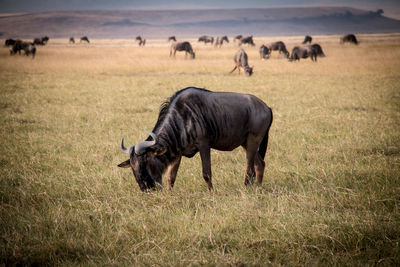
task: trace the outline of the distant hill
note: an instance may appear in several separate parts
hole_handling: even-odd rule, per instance
[[[77,37],[86,35],[92,38],[135,38],[138,34],[147,38],[166,38],[171,35],[175,35],[179,38],[197,37],[202,34],[215,35],[235,35],[239,34],[261,36],[287,35],[324,34],[365,33],[377,33],[400,32],[400,21],[385,17],[380,11],[374,12],[345,7],[294,7],[290,8],[226,9],[182,10],[146,10],[68,11],[16,14],[6,14],[0,15],[0,32],[3,38],[32,38],[47,35],[53,38],[67,38],[71,36]]]

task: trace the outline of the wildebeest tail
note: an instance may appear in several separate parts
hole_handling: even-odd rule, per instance
[[[266,132],[259,147],[259,148],[258,152],[262,159],[266,158],[265,157],[266,152],[268,144],[269,131],[273,121],[273,114],[271,109],[269,109],[270,111],[271,117],[270,124],[269,124]]]

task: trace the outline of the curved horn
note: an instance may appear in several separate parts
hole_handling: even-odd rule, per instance
[[[157,140],[157,136],[152,132],[145,130],[152,138],[154,140],[150,141],[144,141],[140,142],[136,145],[134,149],[135,149],[135,154],[140,155],[144,153],[145,149],[156,144]]]
[[[121,143],[121,150],[125,153],[129,155],[130,155],[132,151],[134,148],[134,146],[132,145],[127,148],[125,148],[124,143],[124,139],[122,136]]]

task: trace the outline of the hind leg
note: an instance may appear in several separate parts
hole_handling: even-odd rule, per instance
[[[249,151],[254,151],[252,150],[247,149],[246,152],[247,156],[246,157],[246,170],[244,178],[244,184],[246,185],[253,184],[254,182],[255,171],[254,164],[255,153]]]
[[[259,159],[257,159],[258,153],[257,154],[258,147],[258,143],[253,140],[255,138],[253,138],[249,136],[245,147],[246,153],[246,170],[244,178],[244,181],[245,185],[251,184],[254,183],[255,174],[256,172],[255,167],[255,165],[258,172],[259,170],[261,165]]]
[[[257,183],[262,184],[265,167],[265,163],[264,161],[258,153],[256,153],[255,160],[254,169],[255,167],[256,179]]]

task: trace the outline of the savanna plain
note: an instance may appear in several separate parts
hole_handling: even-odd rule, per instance
[[[233,55],[239,48],[232,42],[219,49],[192,41],[197,59],[191,60],[178,52],[175,59],[169,57],[169,45],[166,40],[148,40],[145,47],[139,47],[134,40],[91,40],[90,44],[69,44],[67,39],[51,39],[48,45],[39,47],[35,59],[18,55],[10,56],[8,48],[0,47],[0,265],[28,264],[51,265],[93,265],[164,266],[211,265],[215,266],[316,265],[400,265],[400,34],[375,35],[359,35],[360,45],[339,45],[339,36],[314,36],[314,40],[322,46],[326,56],[313,63],[310,59],[291,63],[275,51],[269,60],[261,61],[258,52],[260,44],[280,40],[284,41],[289,49],[301,43],[303,37],[255,37],[256,47],[244,47],[254,68],[254,76],[248,77],[229,72],[234,66]],[[141,192],[130,170],[116,167],[128,157],[120,151],[120,141],[123,136],[126,143],[134,144],[147,138],[146,130],[152,130],[157,118],[160,105],[176,91],[189,86],[200,87],[215,91],[228,91],[253,94],[265,101],[272,109],[274,114],[266,157],[266,168],[263,184],[244,186],[245,154],[241,148],[229,152],[211,151],[214,191],[210,194],[202,177],[200,157],[183,158],[174,188],[145,193]]]

